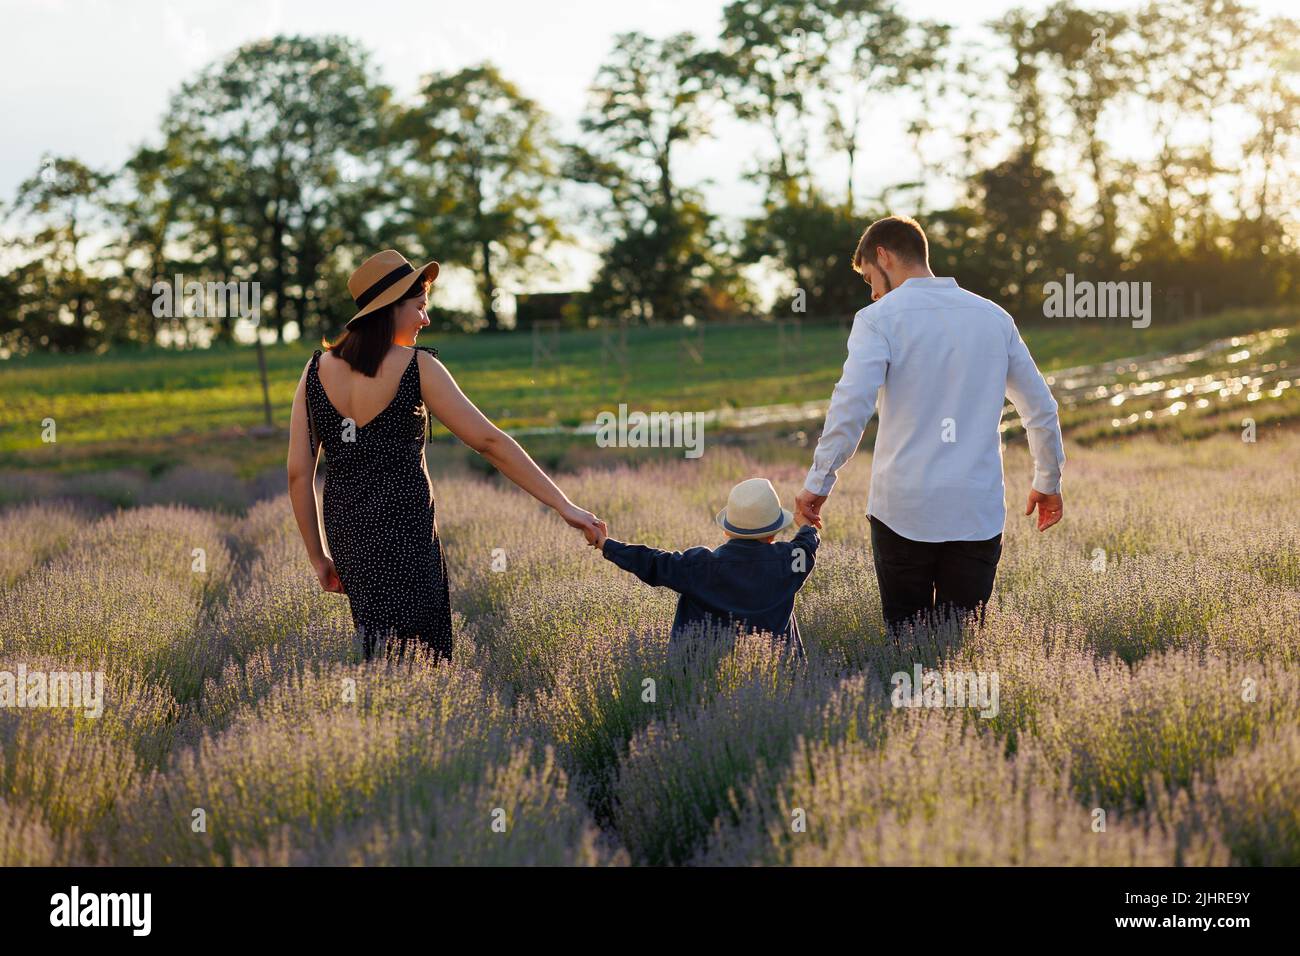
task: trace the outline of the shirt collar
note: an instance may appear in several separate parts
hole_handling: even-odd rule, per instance
[[[897,288],[901,288],[911,283],[928,287],[951,287],[956,286],[956,280],[952,277],[909,277]]]

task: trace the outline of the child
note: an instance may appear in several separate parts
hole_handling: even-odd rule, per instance
[[[653,586],[665,586],[680,594],[672,629],[673,638],[694,625],[738,623],[748,630],[765,630],[792,646],[801,659],[804,651],[794,611],[795,596],[811,572],[819,542],[818,530],[782,507],[770,480],[753,477],[734,486],[725,507],[715,518],[729,540],[717,548],[695,547],[683,552],[668,552],[599,535],[593,546],[599,547],[605,558]],[[791,542],[774,542],[775,535],[793,522],[802,526]]]

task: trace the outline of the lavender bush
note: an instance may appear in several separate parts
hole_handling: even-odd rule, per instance
[[[322,593],[306,560],[287,498],[216,473],[176,472],[152,484],[131,474],[17,483],[0,518],[0,673],[94,670],[105,674],[103,714],[16,705],[0,708],[0,864],[383,865],[435,864],[956,865],[1300,864],[1300,509],[1292,481],[1300,436],[1271,430],[1253,444],[1224,435],[1186,444],[1147,438],[1071,450],[1065,522],[1041,536],[1021,516],[1025,481],[1011,476],[1004,555],[985,627],[884,632],[864,513],[871,462],[865,452],[845,470],[830,505],[817,566],[797,604],[808,660],[794,661],[766,635],[721,630],[670,640],[674,596],[619,572],[531,499],[498,481],[456,471],[435,481],[438,522],[450,571],[457,645],[453,662],[436,667],[419,656],[363,662],[344,597]],[[614,537],[675,549],[722,541],[712,519],[735,480],[765,474],[788,501],[799,487],[803,469],[716,447],[702,458],[586,471],[562,480],[569,496],[607,519]],[[894,675],[917,669],[998,677],[998,707],[897,706]],[[1023,447],[1006,449],[1008,476],[1032,473]],[[99,503],[58,503],[73,485]]]

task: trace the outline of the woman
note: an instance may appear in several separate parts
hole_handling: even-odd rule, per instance
[[[347,284],[359,310],[325,354],[317,350],[303,372],[293,401],[288,466],[291,507],[323,590],[346,594],[368,658],[379,638],[418,639],[438,656],[449,658],[453,647],[446,567],[439,542],[431,487],[424,454],[426,424],[431,431],[430,413],[520,487],[551,508],[593,543],[606,527],[596,516],[574,505],[513,439],[492,424],[461,391],[434,351],[414,345],[419,331],[430,323],[425,311],[428,288],[439,274],[438,262],[429,262],[418,271],[398,252],[388,250],[371,257],[354,272]],[[321,446],[329,459],[322,513],[329,554],[323,546],[318,520],[314,475]]]

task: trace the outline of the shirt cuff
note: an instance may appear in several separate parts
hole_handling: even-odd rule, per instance
[[[1059,474],[1053,476],[1038,472],[1036,472],[1032,484],[1032,488],[1039,493],[1053,495],[1060,494],[1061,486],[1061,479]]]
[[[835,475],[819,476],[813,471],[810,471],[804,484],[804,489],[814,494],[822,496],[829,496],[835,484],[837,479]]]

